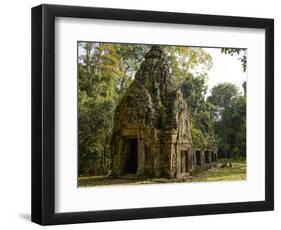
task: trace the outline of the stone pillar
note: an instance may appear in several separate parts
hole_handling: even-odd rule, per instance
[[[202,150],[200,151],[201,157],[201,166],[204,166],[205,164],[205,157],[204,150]]]
[[[177,158],[175,145],[176,145],[175,143],[171,143],[171,166],[170,164],[171,170],[170,169],[171,173],[171,178],[175,178],[176,177],[177,167]]]
[[[112,175],[115,175],[120,176],[122,174],[123,170],[122,165],[123,167],[122,160],[122,155],[121,157],[123,150],[123,146],[124,146],[123,142],[123,138],[119,136],[116,136],[115,142],[116,142],[114,151],[113,162],[112,171]]]
[[[143,135],[143,130],[140,130],[138,133],[138,163],[137,174],[140,175],[144,175],[145,167],[145,151]]]
[[[177,166],[177,178],[180,177],[181,173],[181,154],[179,144],[177,144],[176,147],[176,152]]]
[[[194,163],[194,155],[192,150],[190,149],[189,148],[188,152],[190,163],[189,171],[190,173],[193,169],[195,164]]]

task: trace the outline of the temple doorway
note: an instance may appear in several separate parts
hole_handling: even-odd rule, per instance
[[[138,146],[138,141],[135,137],[134,139],[128,139],[128,154],[127,159],[125,165],[125,173],[130,174],[136,174],[137,170],[137,164]]]

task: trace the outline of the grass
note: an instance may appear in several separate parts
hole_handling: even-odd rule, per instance
[[[200,172],[192,177],[191,181],[197,182],[210,181],[219,181],[240,180],[245,180],[246,178],[246,159],[244,158],[241,158],[237,159],[232,159],[228,160],[224,159],[220,159],[218,162],[218,167],[214,167],[208,170]],[[227,162],[231,162],[232,166],[233,167],[226,167],[222,168],[222,165]]]
[[[167,183],[191,182],[195,182],[221,181],[244,180],[246,179],[246,158],[239,158],[237,159],[219,159],[218,162],[217,167],[213,167],[207,170],[199,171],[193,174],[191,177],[183,179],[176,179],[156,178],[152,179],[132,178],[110,178],[106,176],[78,177],[78,187],[85,187],[101,185],[109,185],[140,184],[144,184]],[[230,167],[222,167],[227,162],[231,162],[232,166]]]

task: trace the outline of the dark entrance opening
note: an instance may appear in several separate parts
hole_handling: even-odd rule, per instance
[[[185,151],[185,158],[186,172],[187,172],[191,171],[188,169],[190,169],[189,165],[190,167],[189,162],[189,152],[187,151]]]
[[[127,160],[125,166],[125,171],[126,173],[135,174],[137,171],[137,156],[138,150],[137,152],[138,147],[138,143],[137,139],[128,139],[128,155]]]
[[[209,152],[207,151],[204,152],[205,158],[205,163],[210,163],[209,154]]]
[[[201,152],[200,151],[196,151],[196,165],[200,166],[201,164]]]

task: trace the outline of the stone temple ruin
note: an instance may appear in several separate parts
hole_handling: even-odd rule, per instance
[[[161,177],[170,178],[181,178],[191,175],[192,171],[198,167],[215,165],[217,160],[217,154],[215,150],[210,148],[200,149],[194,147],[192,141],[190,122],[190,116],[187,110],[187,105],[181,94],[176,88],[172,80],[166,55],[159,46],[152,46],[150,50],[146,53],[145,58],[136,74],[134,79],[115,111],[114,127],[112,141],[112,176],[122,176],[130,174],[135,174],[135,176],[157,178]]]

